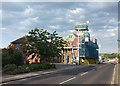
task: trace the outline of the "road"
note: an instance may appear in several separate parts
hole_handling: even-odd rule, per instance
[[[95,64],[97,65],[93,65],[82,67],[76,66],[70,69],[65,69],[51,74],[41,75],[36,77],[24,79],[16,81],[14,81],[6,83],[4,84],[111,84],[111,83],[113,79],[113,73],[115,65],[113,64]]]

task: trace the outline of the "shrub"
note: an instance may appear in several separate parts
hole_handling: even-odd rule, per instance
[[[31,72],[32,71],[37,71],[46,69],[55,68],[55,64],[46,64],[36,63],[32,63],[34,64],[29,64],[28,66]]]
[[[21,52],[17,50],[16,52],[15,50],[13,56],[15,60],[14,64],[19,65],[23,65],[24,63],[23,56],[22,58],[22,53]]]
[[[9,71],[8,74],[14,75],[19,74],[19,70],[17,69],[12,70],[14,71]]]
[[[56,68],[55,64],[51,64],[51,68]]]
[[[40,64],[29,64],[28,66],[31,72],[32,71],[41,70],[42,69],[42,65]]]
[[[12,64],[21,65],[23,64],[23,60],[22,53],[18,50],[6,49],[2,49],[2,65],[3,67],[8,64]]]
[[[24,66],[18,66],[18,69],[19,73],[26,73],[30,72],[29,68],[27,66],[23,65]]]
[[[43,70],[48,69],[55,68],[55,64],[44,64],[38,63],[33,63],[33,64],[18,66],[18,67],[14,64],[10,64],[6,65],[3,69],[3,72],[7,74],[13,74],[11,75],[15,74],[13,75],[17,74],[26,73],[30,72]]]
[[[10,64],[6,65],[3,69],[3,72],[8,74],[12,72],[16,69],[17,69],[17,66],[14,64]]]

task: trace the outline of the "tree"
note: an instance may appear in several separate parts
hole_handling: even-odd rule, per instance
[[[104,57],[107,58],[113,58],[117,57],[118,54],[114,53],[110,54],[105,54]]]
[[[52,56],[52,58],[57,57],[61,55],[61,50],[63,47],[65,43],[63,39],[62,38],[61,36],[60,38],[55,30],[52,34],[50,33],[46,30],[35,28],[35,29],[30,31],[27,36],[27,40],[22,44],[25,45],[26,45],[26,49],[23,50],[28,53],[26,54],[29,55],[32,53],[39,53],[41,55],[41,59],[50,59]]]

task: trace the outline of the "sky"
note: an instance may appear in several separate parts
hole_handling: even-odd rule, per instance
[[[118,45],[117,41],[118,37],[118,3],[116,2],[2,2],[2,7],[0,7],[0,14],[2,14],[0,18],[1,21],[2,19],[2,24],[0,24],[0,32],[2,35],[2,39],[0,45],[1,48],[3,48],[7,47],[10,43],[11,42],[27,34],[28,32],[37,27],[38,28],[44,29],[49,31],[50,32],[57,31],[59,35],[60,36],[65,37],[72,33],[75,28],[75,26],[76,22],[80,22],[85,23],[83,22],[89,21],[89,31],[92,36],[97,39],[100,53],[114,53],[118,52]]]

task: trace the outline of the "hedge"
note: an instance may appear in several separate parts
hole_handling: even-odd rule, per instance
[[[55,68],[55,64],[44,64],[38,63],[33,63],[33,64],[18,66],[14,65],[16,64],[10,64],[6,65],[3,69],[3,73],[15,75],[13,74],[19,74],[26,73],[30,72],[43,70],[48,69]]]
[[[22,53],[18,50],[6,49],[2,49],[2,67],[3,67],[8,64],[16,64],[17,66],[22,65],[24,64],[23,57],[22,58]]]

